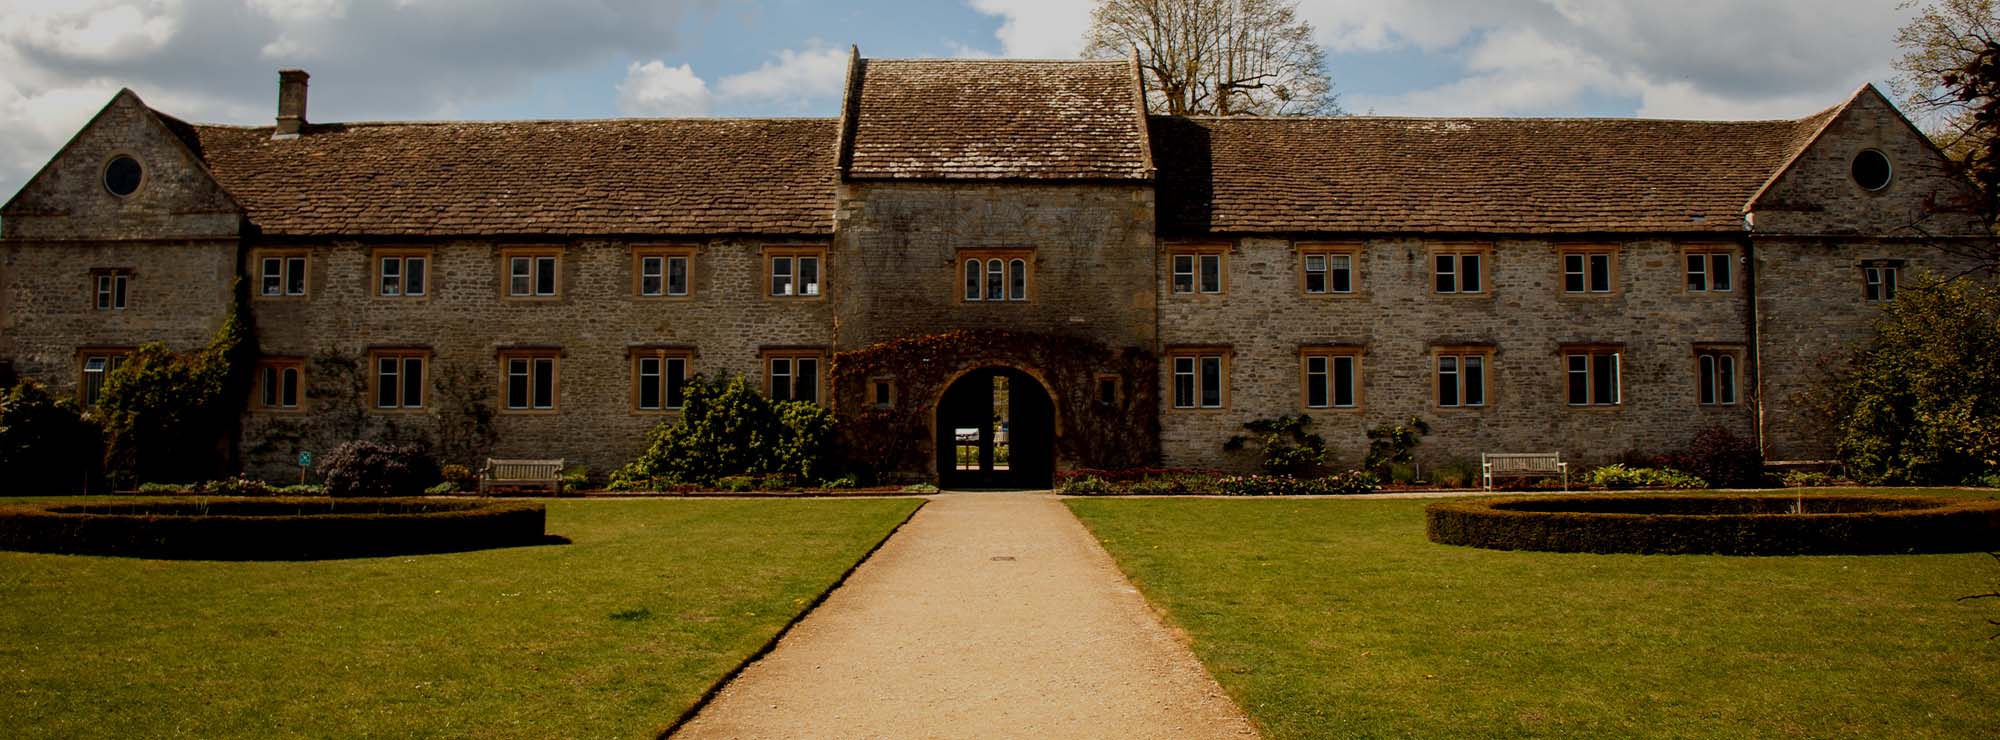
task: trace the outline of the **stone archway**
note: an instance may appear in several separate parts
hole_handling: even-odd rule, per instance
[[[1056,432],[1056,409],[1048,390],[1038,379],[1021,370],[1005,367],[988,367],[968,372],[955,379],[939,396],[934,413],[936,469],[941,485],[950,488],[1046,488],[1052,485]]]

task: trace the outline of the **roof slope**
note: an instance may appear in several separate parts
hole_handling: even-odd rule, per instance
[[[847,107],[853,129],[842,159],[846,176],[856,179],[961,179],[1142,180],[1151,177],[1137,78],[1127,61],[914,60],[858,59]]]
[[[668,235],[743,234],[826,235],[833,229],[836,121],[829,119],[632,119],[628,120],[329,124],[309,126],[297,140],[272,141],[270,127],[191,126],[197,149],[219,182],[245,206],[250,220],[269,235],[310,236],[343,235],[416,236],[649,234]]]
[[[1308,118],[1151,118],[1152,142],[1160,169],[1158,201],[1161,233],[1352,232],[1514,233],[1597,232],[1733,232],[1743,230],[1741,214],[1753,195],[1838,111],[1838,107],[1795,121],[1714,122],[1619,119],[1474,119],[1367,117]]]

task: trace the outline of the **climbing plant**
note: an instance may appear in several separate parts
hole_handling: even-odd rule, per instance
[[[201,351],[177,353],[158,341],[140,346],[119,370],[108,375],[96,413],[107,432],[106,468],[114,483],[122,486],[146,482],[187,482],[224,477],[233,469],[239,416],[247,400],[258,350],[240,277],[235,287],[232,308],[208,346]]]

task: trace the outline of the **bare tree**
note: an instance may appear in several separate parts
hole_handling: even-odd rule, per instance
[[[1977,202],[1968,205],[1982,218],[1988,238],[1937,240],[1933,245],[1947,253],[1968,259],[1977,266],[1967,272],[2000,273],[2000,239],[1993,238],[2000,226],[2000,15],[1996,15],[1996,0],[1924,0],[1918,16],[1896,33],[1901,55],[1892,63],[1898,74],[1891,87],[1921,123],[1930,137],[1948,157],[1947,173],[1970,180],[1977,192]],[[1902,8],[1919,7],[1919,0],[1905,0]],[[1912,225],[1919,232],[1928,231],[1924,223]]]
[[[1148,106],[1153,112],[1175,115],[1300,115],[1340,113],[1325,66],[1323,52],[1313,39],[1311,25],[1297,16],[1295,0],[1096,0],[1091,28],[1086,35],[1085,57],[1118,58],[1136,52],[1148,87]]]

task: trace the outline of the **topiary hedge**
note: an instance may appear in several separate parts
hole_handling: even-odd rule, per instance
[[[1598,553],[1770,555],[1874,554],[1964,552],[2000,549],[2000,500],[1942,497],[1841,495],[1575,495],[1446,501],[1427,506],[1427,533],[1433,542],[1492,549]]]
[[[539,503],[408,499],[247,498],[193,498],[91,503],[0,504],[0,550],[173,559],[245,560],[302,560],[449,552],[545,543],[545,510]]]

